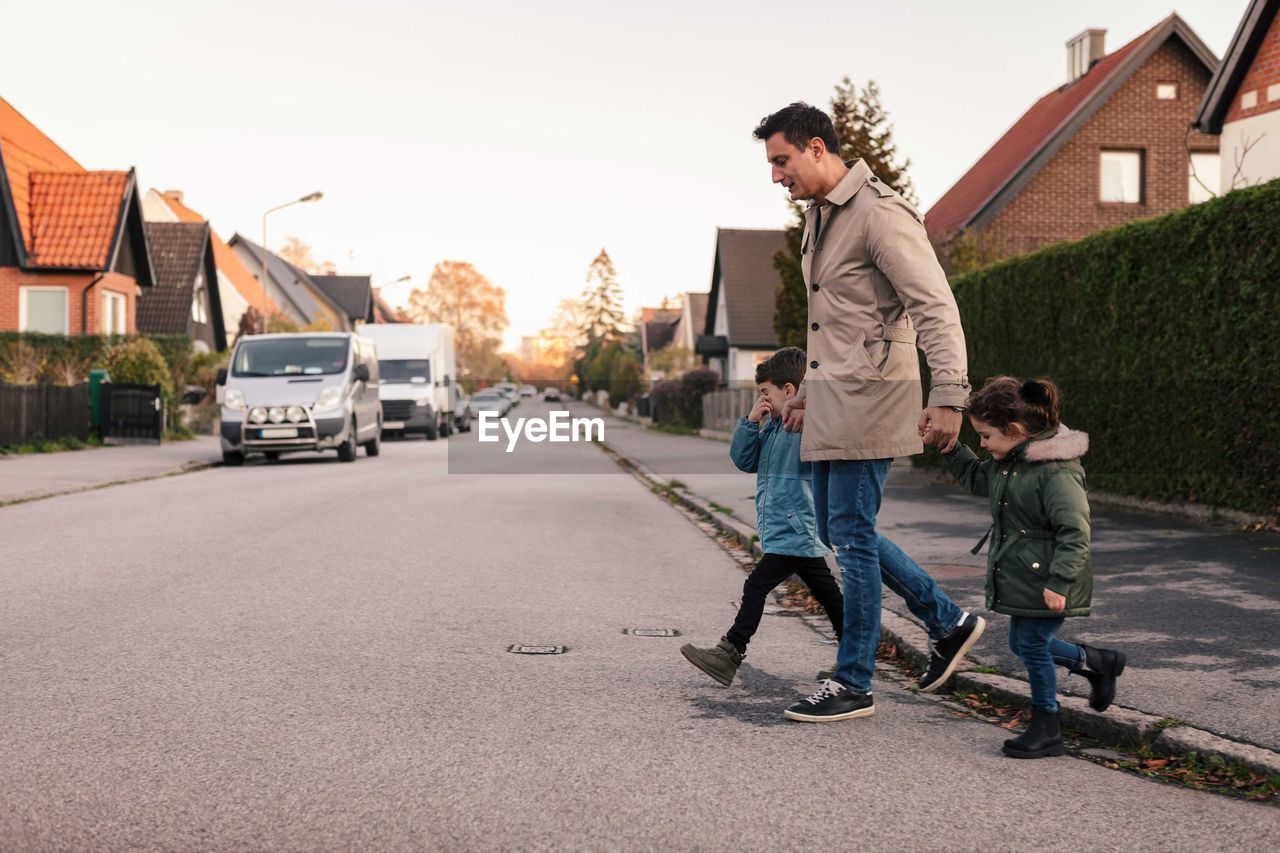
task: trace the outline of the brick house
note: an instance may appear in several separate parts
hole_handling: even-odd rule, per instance
[[[136,301],[141,289],[152,287],[152,267],[134,171],[88,171],[4,100],[0,98],[0,330],[72,334],[130,334],[136,331]]]
[[[722,229],[718,229],[712,279],[703,329],[695,344],[695,353],[702,357],[703,364],[717,372],[725,384],[754,383],[755,367],[779,347],[773,325],[776,295],[781,279],[773,264],[773,255],[785,247],[785,232],[780,229]]]
[[[1197,128],[1203,132],[1220,136],[1221,160],[1220,185],[1226,191],[1280,178],[1280,0],[1252,0],[1241,21],[1221,65],[1210,83],[1196,120]]]
[[[958,249],[968,249],[968,263],[977,265],[1142,218],[1163,214],[1217,194],[1218,139],[1188,130],[1218,61],[1186,23],[1175,14],[1110,54],[1104,51],[1105,30],[1089,29],[1067,42],[1068,81],[1038,100],[926,213],[925,223],[946,269],[961,263]]]

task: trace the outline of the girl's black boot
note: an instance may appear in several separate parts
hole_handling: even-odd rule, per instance
[[[1090,707],[1099,712],[1105,711],[1114,701],[1116,690],[1116,680],[1124,671],[1126,664],[1126,656],[1123,652],[1098,648],[1080,644],[1086,654],[1086,665],[1068,670],[1084,677],[1090,682],[1091,689],[1089,700]]]
[[[1065,749],[1060,727],[1060,711],[1051,712],[1040,708],[1031,707],[1031,721],[1027,729],[1018,737],[1005,741],[1003,748],[1004,755],[1017,758],[1039,758],[1065,755]]]

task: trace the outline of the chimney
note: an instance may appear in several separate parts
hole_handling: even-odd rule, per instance
[[[1092,28],[1087,29],[1066,42],[1068,65],[1068,82],[1073,82],[1086,74],[1093,64],[1105,57],[1105,29]]]
[[[181,204],[183,203],[184,196],[182,190],[174,190],[165,190],[163,193],[164,196]]]

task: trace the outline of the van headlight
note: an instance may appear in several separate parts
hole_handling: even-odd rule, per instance
[[[306,420],[306,414],[304,409],[299,406],[291,406],[287,409],[286,416],[291,423],[299,423]]]
[[[224,405],[231,409],[242,412],[247,410],[247,404],[242,391],[238,389],[230,388],[225,390],[224,397]]]
[[[268,414],[266,409],[259,407],[255,407],[248,413],[248,420],[254,424],[262,424],[266,422],[268,417]]]
[[[313,410],[318,412],[334,408],[341,402],[342,394],[342,388],[339,386],[331,386],[322,390],[314,402]]]
[[[276,424],[283,423],[285,419],[285,409],[281,407],[271,407],[268,412],[268,416],[271,422]]]

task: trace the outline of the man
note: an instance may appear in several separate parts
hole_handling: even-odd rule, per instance
[[[922,452],[924,442],[949,451],[958,439],[964,404],[970,391],[964,338],[956,303],[916,211],[860,161],[841,162],[835,129],[825,112],[803,103],[795,103],[763,119],[753,134],[764,142],[773,180],[788,189],[793,200],[808,200],[802,247],[802,269],[809,302],[808,368],[799,392],[783,409],[786,429],[802,432],[801,459],[813,463],[813,485],[819,537],[834,550],[843,579],[844,626],[834,675],[817,692],[785,710],[790,720],[825,722],[873,715],[871,684],[880,632],[881,580],[900,596],[929,632],[933,654],[919,689],[933,691],[942,685],[985,630],[985,621],[959,609],[921,568],[875,528],[891,458]],[[916,341],[926,354],[933,381],[927,408],[922,408]]]

